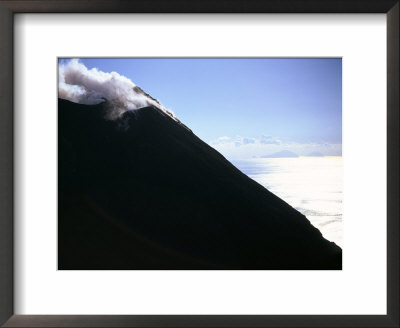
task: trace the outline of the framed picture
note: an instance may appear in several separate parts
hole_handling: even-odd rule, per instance
[[[398,251],[399,57],[399,1],[304,2],[289,0],[281,2],[207,2],[188,4],[181,2],[95,1],[91,2],[49,1],[0,1],[2,81],[1,112],[1,234],[0,321],[5,327],[198,326],[266,327],[335,326],[398,327]]]

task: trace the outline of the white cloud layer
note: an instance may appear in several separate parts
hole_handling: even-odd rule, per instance
[[[320,153],[326,156],[341,156],[342,152],[342,145],[322,142],[318,143],[314,142],[306,143],[300,143],[284,141],[274,137],[265,135],[263,135],[258,138],[254,138],[238,136],[232,137],[224,136],[210,142],[209,143],[210,145],[229,159],[246,159],[256,157],[260,157],[285,150],[290,151],[300,156],[306,156],[311,153]]]
[[[98,104],[106,100],[112,104],[109,116],[110,119],[118,118],[121,114],[128,110],[132,110],[152,105],[162,110],[175,118],[172,112],[168,110],[159,103],[159,101],[153,98],[132,82],[130,79],[115,72],[108,73],[101,71],[96,68],[89,69],[77,59],[72,59],[67,62],[59,64],[59,98],[66,99],[76,103],[93,105]]]

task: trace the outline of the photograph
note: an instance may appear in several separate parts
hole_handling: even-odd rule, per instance
[[[57,101],[58,107],[57,121],[58,181],[57,258],[58,270],[342,270],[343,229],[342,218],[343,181],[342,144],[342,58],[186,57],[113,58],[109,57],[58,57]]]

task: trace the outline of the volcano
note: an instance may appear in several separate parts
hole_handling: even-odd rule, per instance
[[[105,119],[111,104],[107,101],[97,105],[84,105],[58,99],[58,269],[63,270],[176,270],[203,269],[236,270],[338,270],[342,268],[342,249],[335,244],[326,240],[307,218],[276,196],[241,172],[219,153],[196,136],[188,127],[156,107],[148,107],[126,112],[113,121]]]

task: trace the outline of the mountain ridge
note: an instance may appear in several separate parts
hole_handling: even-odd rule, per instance
[[[287,150],[283,150],[281,151],[267,155],[262,156],[262,158],[298,158],[299,156],[293,152]]]
[[[219,153],[196,136],[183,124],[176,121],[156,107],[148,107],[126,112],[119,118],[112,121],[104,119],[106,104],[82,105],[59,99],[59,210],[58,223],[59,247],[59,269],[341,269],[341,249],[335,244],[324,239],[319,231],[304,216],[237,169]]]

